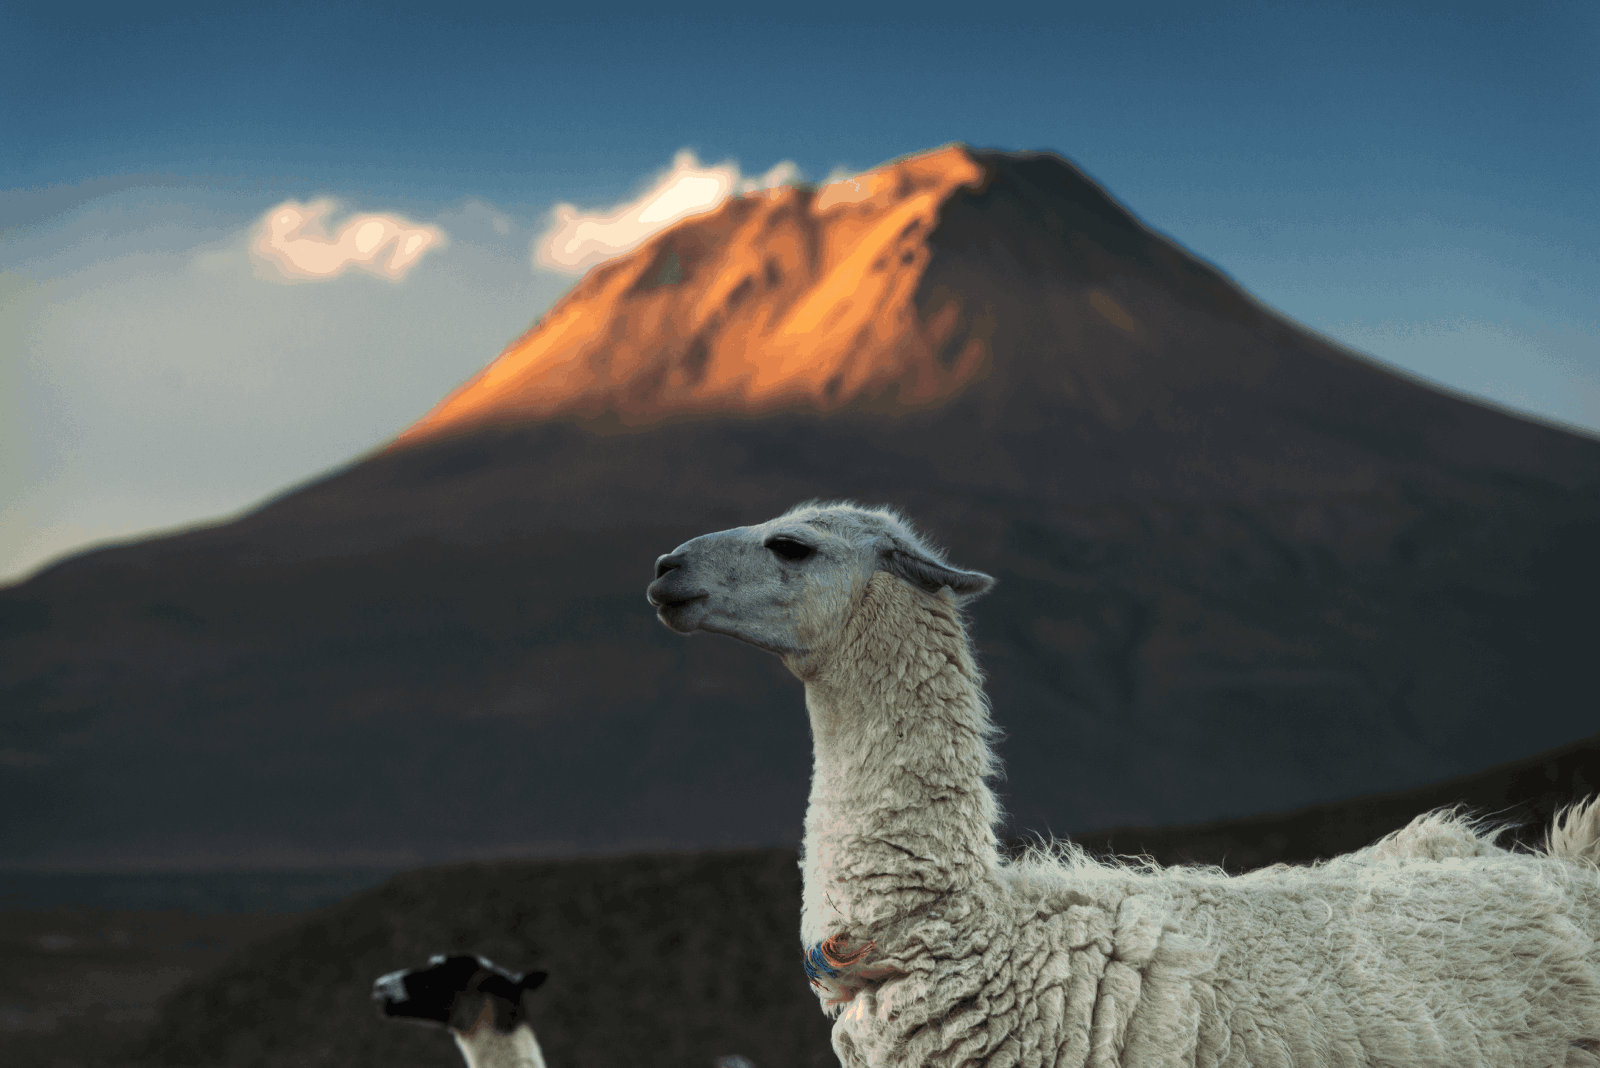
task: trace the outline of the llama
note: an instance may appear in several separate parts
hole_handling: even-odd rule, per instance
[[[382,1015],[449,1029],[470,1068],[546,1068],[541,1051],[525,1013],[524,996],[542,984],[548,976],[542,970],[516,976],[482,957],[466,955],[437,955],[430,958],[426,968],[395,971],[375,980],[372,995]]]
[[[1278,866],[1235,877],[1213,868],[1098,861],[1067,842],[1038,847],[1016,860],[1002,859],[994,829],[1000,814],[987,780],[997,771],[988,707],[960,608],[991,587],[991,577],[951,566],[891,510],[812,502],[763,524],[703,535],[660,557],[647,596],[668,628],[727,635],[776,654],[804,684],[816,760],[804,834],[801,938],[804,967],[833,1022],[833,1044],[844,1068],[1061,1068],[1125,1066],[1393,1066],[1600,1066],[1600,951],[1591,935],[1600,916],[1600,802],[1558,816],[1544,852],[1516,852],[1496,846],[1492,832],[1453,812],[1431,813],[1367,849],[1313,866]]]

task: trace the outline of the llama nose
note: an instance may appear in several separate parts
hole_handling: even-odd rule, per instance
[[[657,609],[681,604],[704,597],[703,593],[687,593],[682,588],[682,575],[672,574],[687,564],[687,558],[684,554],[674,553],[658,557],[656,570],[657,578],[647,587],[647,601]]]
[[[371,995],[374,1000],[393,1003],[403,1002],[409,999],[406,991],[404,981],[409,971],[400,970],[383,975],[375,981]]]

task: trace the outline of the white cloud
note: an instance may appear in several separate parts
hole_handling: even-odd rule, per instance
[[[428,250],[442,245],[446,235],[438,227],[418,226],[400,217],[379,214],[358,216],[347,221],[332,238],[328,236],[325,218],[337,206],[328,199],[307,204],[294,201],[281,203],[262,216],[251,251],[280,276],[293,281],[318,280],[336,277],[353,266],[392,281],[400,281]]]
[[[712,210],[736,190],[746,193],[800,181],[799,168],[791,161],[781,162],[759,177],[743,179],[737,165],[729,163],[714,167],[702,167],[693,152],[684,149],[676,155],[674,163],[642,197],[608,211],[582,215],[573,204],[558,204],[554,210],[555,226],[534,244],[534,261],[538,266],[565,274],[582,274],[595,265],[635,249],[654,234],[690,216]]]
[[[430,213],[427,222],[451,234],[448,248],[430,250],[428,266],[397,286],[359,272],[335,286],[270,284],[252,250],[262,213],[276,199],[212,197],[197,191],[140,190],[99,199],[0,246],[0,586],[47,561],[95,542],[130,537],[229,514],[361,454],[397,433],[484,365],[556,300],[571,280],[527,269],[531,221],[475,201]]]

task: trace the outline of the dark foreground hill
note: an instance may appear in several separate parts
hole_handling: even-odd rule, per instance
[[[411,1065],[453,1068],[457,1051],[444,1037],[376,1020],[365,997],[371,977],[442,950],[467,949],[520,969],[540,967],[554,976],[536,1007],[536,1028],[550,1064],[605,1068],[641,1065],[708,1068],[719,1055],[741,1053],[761,1068],[808,1068],[835,1063],[827,1038],[828,1028],[800,971],[797,938],[800,890],[796,853],[781,850],[468,865],[409,873],[327,910],[234,958],[173,996],[135,1054],[136,1063],[154,1068],[200,1065],[253,1068],[326,1064],[355,1068]],[[1199,861],[1242,870],[1281,860],[1309,861],[1365,845],[1431,807],[1462,803],[1523,822],[1525,838],[1536,839],[1556,807],[1600,789],[1599,735],[1557,751],[1430,787],[1278,815],[1204,826],[1094,834],[1079,839],[1088,849],[1148,852],[1164,863]]]
[[[481,953],[515,970],[545,969],[552,977],[532,1002],[536,1031],[549,1064],[601,1068],[644,1065],[709,1068],[717,1057],[740,1053],[761,1068],[811,1068],[835,1063],[823,1018],[800,967],[796,936],[801,891],[794,850],[759,851],[467,865],[413,872],[314,915],[300,926],[241,951],[222,967],[179,991],[168,1001],[157,1024],[128,1055],[130,1063],[157,1068],[306,1068],[322,1064],[342,1068],[458,1068],[461,1056],[445,1034],[377,1019],[369,996],[372,979],[390,970],[422,963],[431,953],[454,949]]]
[[[1260,306],[1214,269],[1150,230],[1059,156],[973,153],[958,147],[888,166],[855,184],[734,199],[592,273],[527,336],[390,449],[227,525],[76,557],[0,595],[0,860],[13,865],[415,864],[495,856],[766,845],[797,841],[811,759],[799,685],[772,658],[715,638],[677,639],[654,621],[642,595],[655,557],[698,533],[766,518],[807,497],[844,497],[901,505],[963,564],[1001,579],[972,617],[999,724],[1013,832],[1192,823],[1412,787],[1569,742],[1596,729],[1592,618],[1600,581],[1600,443],[1425,388],[1344,351]]]
[[[444,1036],[375,1020],[365,996],[372,977],[440,950],[471,948],[520,968],[545,967],[557,975],[535,1005],[537,1027],[553,1065],[709,1065],[713,1057],[740,1052],[761,1068],[830,1063],[824,1023],[797,967],[799,880],[794,851],[782,850],[464,865],[408,873],[301,919],[274,916],[17,913],[0,916],[0,986],[9,992],[6,1013],[0,1016],[0,1062],[11,1068],[247,1068],[318,1064],[453,1067],[456,1052]],[[1365,845],[1432,807],[1464,803],[1481,812],[1521,822],[1523,841],[1536,841],[1555,808],[1600,790],[1600,736],[1443,784],[1269,816],[1197,826],[1113,830],[1080,836],[1077,841],[1096,852],[1145,852],[1165,863],[1206,862],[1243,870],[1278,861],[1309,861]],[[188,983],[154,1005],[187,974]]]

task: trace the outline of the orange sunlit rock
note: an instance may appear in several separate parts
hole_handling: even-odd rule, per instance
[[[701,167],[693,153],[686,150],[677,154],[672,169],[638,199],[603,214],[580,214],[575,206],[563,203],[555,208],[556,226],[536,244],[534,262],[547,270],[580,275],[594,266],[635,249],[679,221],[716,208],[735,190],[751,193],[796,180],[799,169],[790,161],[780,163],[760,177],[741,180],[736,166]]]
[[[641,428],[675,416],[720,412],[761,413],[790,407],[828,411],[863,400],[899,411],[937,403],[958,393],[982,369],[989,352],[982,336],[966,337],[952,359],[939,360],[958,324],[955,308],[934,307],[924,320],[913,299],[931,255],[927,243],[943,204],[960,189],[982,186],[985,169],[964,147],[951,146],[814,190],[781,186],[725,200],[717,209],[683,220],[633,252],[596,267],[531,330],[399,438],[399,444],[485,426],[564,416]]]

